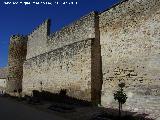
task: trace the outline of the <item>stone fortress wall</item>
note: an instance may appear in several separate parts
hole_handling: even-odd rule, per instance
[[[63,28],[59,31],[50,34],[50,30],[51,22],[50,20],[47,20],[37,27],[32,33],[28,35],[28,42],[27,55],[27,59],[34,57],[43,53],[49,52],[49,51],[57,49],[62,47],[73,43],[91,38],[95,38],[95,18],[96,14],[93,12],[88,15],[85,16],[73,23]]]
[[[128,98],[124,108],[138,112],[142,112],[151,113],[158,116],[160,112],[160,0],[129,0],[104,12],[99,15],[100,19],[100,39],[101,47],[102,63],[103,79],[102,94],[101,98],[103,106],[118,107],[118,104],[114,101],[113,94],[117,89],[119,82],[125,82],[126,85],[125,90],[128,96]]]
[[[0,68],[0,95],[3,91],[4,94],[6,90],[6,84],[8,72],[8,68],[6,67],[2,68]]]
[[[27,36],[17,35],[13,35],[12,37],[11,35],[10,42],[9,50],[8,63],[8,68],[7,85],[7,89],[6,87],[7,92],[11,92],[11,93],[15,91],[21,90],[22,88],[23,69],[23,64],[26,59],[27,43]]]
[[[19,62],[23,64],[23,69],[22,90],[23,94],[31,95],[32,90],[43,90],[58,93],[62,89],[67,89],[67,95],[80,99],[91,101],[97,103],[101,103],[103,106],[117,108],[117,104],[113,98],[113,94],[117,89],[119,83],[124,82],[126,85],[125,90],[128,96],[127,101],[124,106],[124,109],[151,114],[155,117],[159,116],[160,110],[160,54],[160,0],[127,0],[101,13],[92,12],[59,31],[54,33],[50,33],[50,29],[51,23],[48,19],[35,29],[32,33],[28,35],[27,50],[27,54],[25,62]]]
[[[95,99],[95,101],[100,101],[100,96],[95,95],[92,91],[96,91],[100,94],[101,89],[101,85],[98,87],[96,86],[100,84],[92,84],[94,80],[98,81],[102,80],[98,78],[100,73],[98,69],[100,69],[100,61],[95,61],[100,53],[93,49],[94,46],[100,50],[100,45],[99,38],[99,34],[97,31],[96,26],[100,23],[96,21],[98,14],[94,12],[91,13],[81,18],[81,19],[57,32],[50,34],[50,20],[47,20],[36,29],[28,36],[27,53],[27,59],[24,64],[23,68],[24,72],[23,77],[23,93],[27,94],[31,94],[33,90],[42,90],[49,91],[55,93],[61,92],[59,91],[66,88],[67,92],[67,95],[81,99],[91,101],[91,99]],[[93,66],[93,63],[96,63],[96,66]]]

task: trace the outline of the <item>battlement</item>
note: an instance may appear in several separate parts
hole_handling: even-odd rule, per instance
[[[84,16],[78,20],[63,28],[61,30],[50,34],[51,21],[49,19],[45,21],[35,29],[32,33],[28,35],[27,54],[27,59],[31,58],[44,53],[55,49],[60,48],[67,45],[83,40],[91,38],[95,38],[95,20],[98,15],[96,12],[92,12],[89,14]]]
[[[16,34],[18,35],[12,35],[10,38],[10,47],[16,44],[26,44],[28,39],[28,36],[22,35]]]
[[[17,34],[16,35],[12,35],[11,38],[12,39],[17,39],[22,38],[26,38],[28,36]]]
[[[47,41],[47,37],[50,33],[50,21],[49,19],[45,21],[35,29],[34,29],[32,33],[28,35],[27,51],[27,59],[38,55],[45,52],[47,48],[46,49],[47,44],[46,46]]]
[[[47,19],[44,21],[39,25],[35,28],[34,28],[32,32],[27,35],[30,36],[31,36],[35,33],[37,33],[37,31],[41,31],[43,28],[44,30],[47,24],[47,35],[51,34],[50,33],[50,28],[51,20],[49,19]]]
[[[96,12],[92,11],[94,12],[88,13],[90,14],[85,15],[79,19],[75,21],[74,22],[69,24],[69,25],[63,27],[61,30],[51,33],[49,37],[54,37],[58,34],[60,34],[64,32],[69,32],[69,30],[73,29],[71,30],[78,29],[76,28],[81,26],[84,21],[85,23],[85,19],[86,21],[90,16],[90,18],[94,16],[94,14],[96,14]],[[88,22],[89,22],[89,21],[88,20]]]
[[[53,33],[49,36],[48,37],[47,45],[48,49],[48,51],[51,50],[59,48],[73,43],[79,41],[91,38],[95,38],[95,19],[97,14],[96,12],[92,12],[89,14],[84,16],[78,20],[61,29],[62,30]]]
[[[25,40],[29,37],[25,35],[16,34],[18,35],[12,35],[10,38],[10,42],[16,41],[20,41]]]

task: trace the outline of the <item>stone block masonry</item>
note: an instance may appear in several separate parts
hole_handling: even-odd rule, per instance
[[[28,40],[27,36],[16,35],[12,35],[14,36],[11,36],[10,41],[9,51],[8,62],[8,72],[7,83],[7,87],[6,89],[8,93],[13,93],[15,91],[19,91],[17,90],[22,89],[22,85],[23,71],[23,64],[26,59],[27,49],[27,40]]]
[[[95,15],[97,15],[93,12],[83,17],[79,20],[73,23],[68,26],[57,32],[53,33],[50,34],[50,24],[51,26],[50,20],[47,20],[37,27],[28,37],[27,58],[28,59],[34,57],[43,53],[48,52],[55,49],[60,48],[66,45],[72,44],[72,43],[76,42],[90,38],[95,38]]]
[[[31,95],[32,90],[42,90],[49,91],[55,93],[59,92],[63,89],[66,89],[68,95],[76,98],[91,101],[95,101],[95,104],[100,103],[101,85],[101,72],[99,72],[101,68],[100,56],[100,43],[98,27],[99,26],[98,13],[93,12],[83,17],[79,20],[72,24],[55,33],[49,34],[50,24],[49,19],[42,24],[30,34],[28,38],[27,55],[27,59],[24,64],[23,69],[24,70],[22,87],[23,85],[23,93]]]
[[[59,93],[61,89],[67,89],[67,95],[80,99],[90,101],[96,104],[100,103],[105,107],[119,108],[113,97],[113,93],[118,89],[118,84],[122,82],[126,84],[125,90],[128,97],[127,101],[124,106],[124,110],[134,111],[140,113],[145,113],[154,118],[160,117],[160,40],[160,0],[126,0],[101,13],[92,12],[69,25],[54,33],[50,33],[51,20],[47,20],[40,25],[30,34],[25,38],[21,36],[14,36],[11,38],[11,42],[9,50],[9,81],[8,88],[12,91],[22,87],[23,94],[31,95],[32,90],[43,90],[55,93]],[[22,41],[27,44],[22,45]]]
[[[97,13],[93,12],[91,12],[91,13],[83,17],[79,20],[78,20],[75,22],[63,28],[59,31],[51,34],[51,35],[48,36],[47,47],[48,47],[48,51],[62,47],[66,45],[72,44],[72,43],[76,42],[90,38],[90,39],[95,38],[95,21]]]
[[[83,41],[71,44],[69,46],[65,46],[61,48],[48,52],[27,60],[24,65],[23,84],[23,93],[30,95],[31,95],[32,91],[33,90],[37,90],[41,91],[42,90],[49,91],[53,93],[59,93],[61,89],[66,89],[69,96],[76,97],[80,99],[89,100],[90,102],[91,98],[91,47],[91,40],[85,40]]]
[[[8,68],[6,67],[2,68],[0,68],[0,93],[5,93],[6,89],[6,84],[8,73]]]
[[[100,14],[100,37],[101,47],[102,63],[103,79],[102,94],[101,98],[103,106],[110,107],[118,107],[113,98],[113,94],[117,89],[118,83],[122,82],[126,82],[126,92],[128,96],[127,102],[124,106],[124,109],[130,110],[138,112],[152,114],[152,117],[160,116],[160,0],[130,0],[110,9]]]
[[[27,50],[27,54],[26,58],[28,59],[34,57],[38,55],[46,52],[47,48],[47,38],[50,32],[50,20],[47,20],[44,22],[35,29],[32,33],[28,35]]]

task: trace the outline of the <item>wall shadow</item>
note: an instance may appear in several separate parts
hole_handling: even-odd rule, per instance
[[[102,75],[102,62],[101,51],[100,38],[99,21],[99,15],[96,11],[95,16],[95,38],[92,39],[91,54],[91,100],[94,105],[95,105],[101,104],[101,93],[103,81],[102,80],[103,76]]]
[[[92,103],[87,101],[78,99],[73,97],[71,97],[66,94],[67,92],[67,90],[65,89],[61,89],[59,93],[53,93],[46,91],[42,91],[40,92],[36,90],[33,90],[33,97],[38,98],[38,99],[44,101],[42,100],[46,101],[60,103],[73,105],[82,106],[91,106],[92,104]]]
[[[151,118],[146,118],[150,115],[145,113],[141,113],[126,111],[122,111],[122,117],[120,118],[118,113],[118,109],[109,108],[105,108],[101,107],[103,108],[99,108],[100,110],[99,114],[95,115],[94,114],[90,120],[109,120],[107,119],[112,120],[155,120]]]

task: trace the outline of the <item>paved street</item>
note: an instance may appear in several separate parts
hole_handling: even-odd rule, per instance
[[[57,116],[50,113],[46,113],[46,112],[39,111],[29,106],[19,103],[16,102],[8,99],[6,98],[1,98],[0,96],[0,120],[66,120],[66,119],[58,117]]]

